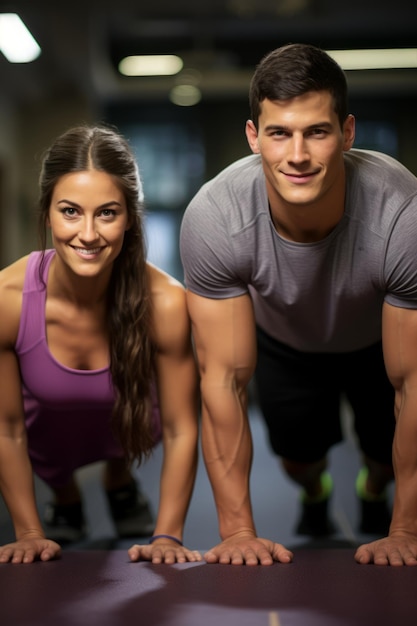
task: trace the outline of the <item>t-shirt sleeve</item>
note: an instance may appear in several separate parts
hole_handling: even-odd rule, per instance
[[[392,228],[390,236],[387,242],[387,247],[385,257],[385,273],[384,280],[386,287],[385,301],[394,306],[417,309],[417,193],[406,202],[403,209],[399,214]]]
[[[247,293],[248,288],[238,276],[236,261],[234,254],[230,229],[225,209],[219,206],[213,199],[205,185],[197,194],[187,207],[183,217],[180,233],[180,249],[181,259],[184,271],[184,281],[187,288],[198,295],[209,298],[220,299],[234,297]]]

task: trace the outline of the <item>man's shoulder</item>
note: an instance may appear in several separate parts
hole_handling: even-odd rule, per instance
[[[376,168],[388,171],[391,170],[407,173],[415,178],[413,174],[408,170],[406,166],[393,156],[379,151],[367,149],[353,148],[344,154],[345,162],[357,168],[367,168],[371,169]]]
[[[263,174],[261,159],[259,155],[251,154],[235,161],[222,170],[213,178],[206,183],[207,188],[212,189],[244,183],[250,184],[259,177],[260,174]]]
[[[217,206],[222,213],[226,211],[234,211],[238,206],[240,211],[252,204],[254,199],[262,196],[265,185],[265,177],[263,172],[262,163],[259,155],[250,155],[234,162],[220,172],[213,178],[206,182],[200,190],[196,197],[198,203],[202,200],[206,206],[208,203],[214,210]]]
[[[384,153],[372,150],[356,149],[352,149],[344,155],[348,181],[354,188],[366,190],[371,196],[380,194],[389,191],[389,196],[399,199],[402,197],[408,197],[417,193],[417,177],[404,165],[394,157]]]

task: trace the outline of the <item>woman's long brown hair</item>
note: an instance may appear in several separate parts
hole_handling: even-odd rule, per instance
[[[54,188],[60,178],[69,173],[94,169],[111,175],[125,195],[130,227],[126,232],[122,249],[114,264],[107,297],[107,317],[110,353],[110,370],[115,393],[115,402],[113,412],[113,426],[129,462],[140,462],[151,453],[154,444],[153,429],[151,418],[151,388],[154,371],[154,355],[151,337],[151,301],[146,264],[146,249],[143,224],[143,195],[141,182],[134,154],[127,141],[115,130],[106,126],[79,126],[69,130],[57,138],[44,157],[40,178],[39,219],[39,233],[42,251],[46,250],[47,226],[51,199]]]

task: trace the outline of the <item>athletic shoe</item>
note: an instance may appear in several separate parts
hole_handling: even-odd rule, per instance
[[[137,485],[135,479],[129,484],[120,488],[106,491],[111,514],[116,528],[117,533],[120,538],[130,538],[138,536],[152,536],[154,529],[154,521],[148,501]]]
[[[47,538],[55,541],[60,544],[65,544],[78,542],[84,539],[86,535],[86,526],[81,502],[79,502],[69,505],[61,505],[53,503],[47,503],[45,508],[44,517],[44,528]]]
[[[301,515],[296,527],[296,533],[300,535],[308,535],[314,537],[324,537],[334,534],[336,530],[328,515],[328,509],[329,499],[324,499],[317,502],[308,502],[304,501],[301,503],[302,509]]]
[[[386,499],[384,500],[376,500],[374,501],[358,498],[360,506],[360,522],[359,529],[361,533],[381,536],[387,536],[388,534],[391,521],[391,513]]]

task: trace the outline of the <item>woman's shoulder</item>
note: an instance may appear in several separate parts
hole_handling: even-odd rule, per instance
[[[188,331],[189,321],[186,300],[186,291],[181,282],[166,272],[152,264],[147,264],[152,304],[153,324],[154,330],[159,337],[170,335],[181,334]]]
[[[3,345],[9,341],[14,342],[16,336],[20,318],[22,295],[28,258],[28,255],[17,260],[0,271],[0,317],[2,321],[0,332],[0,341]]]
[[[147,265],[150,288],[152,299],[160,297],[164,300],[168,300],[168,303],[172,298],[175,302],[178,298],[181,303],[184,299],[185,295],[185,289],[182,283],[171,275],[148,261]]]
[[[24,283],[25,276],[29,255],[20,258],[0,271],[0,290],[13,291],[22,291]]]

